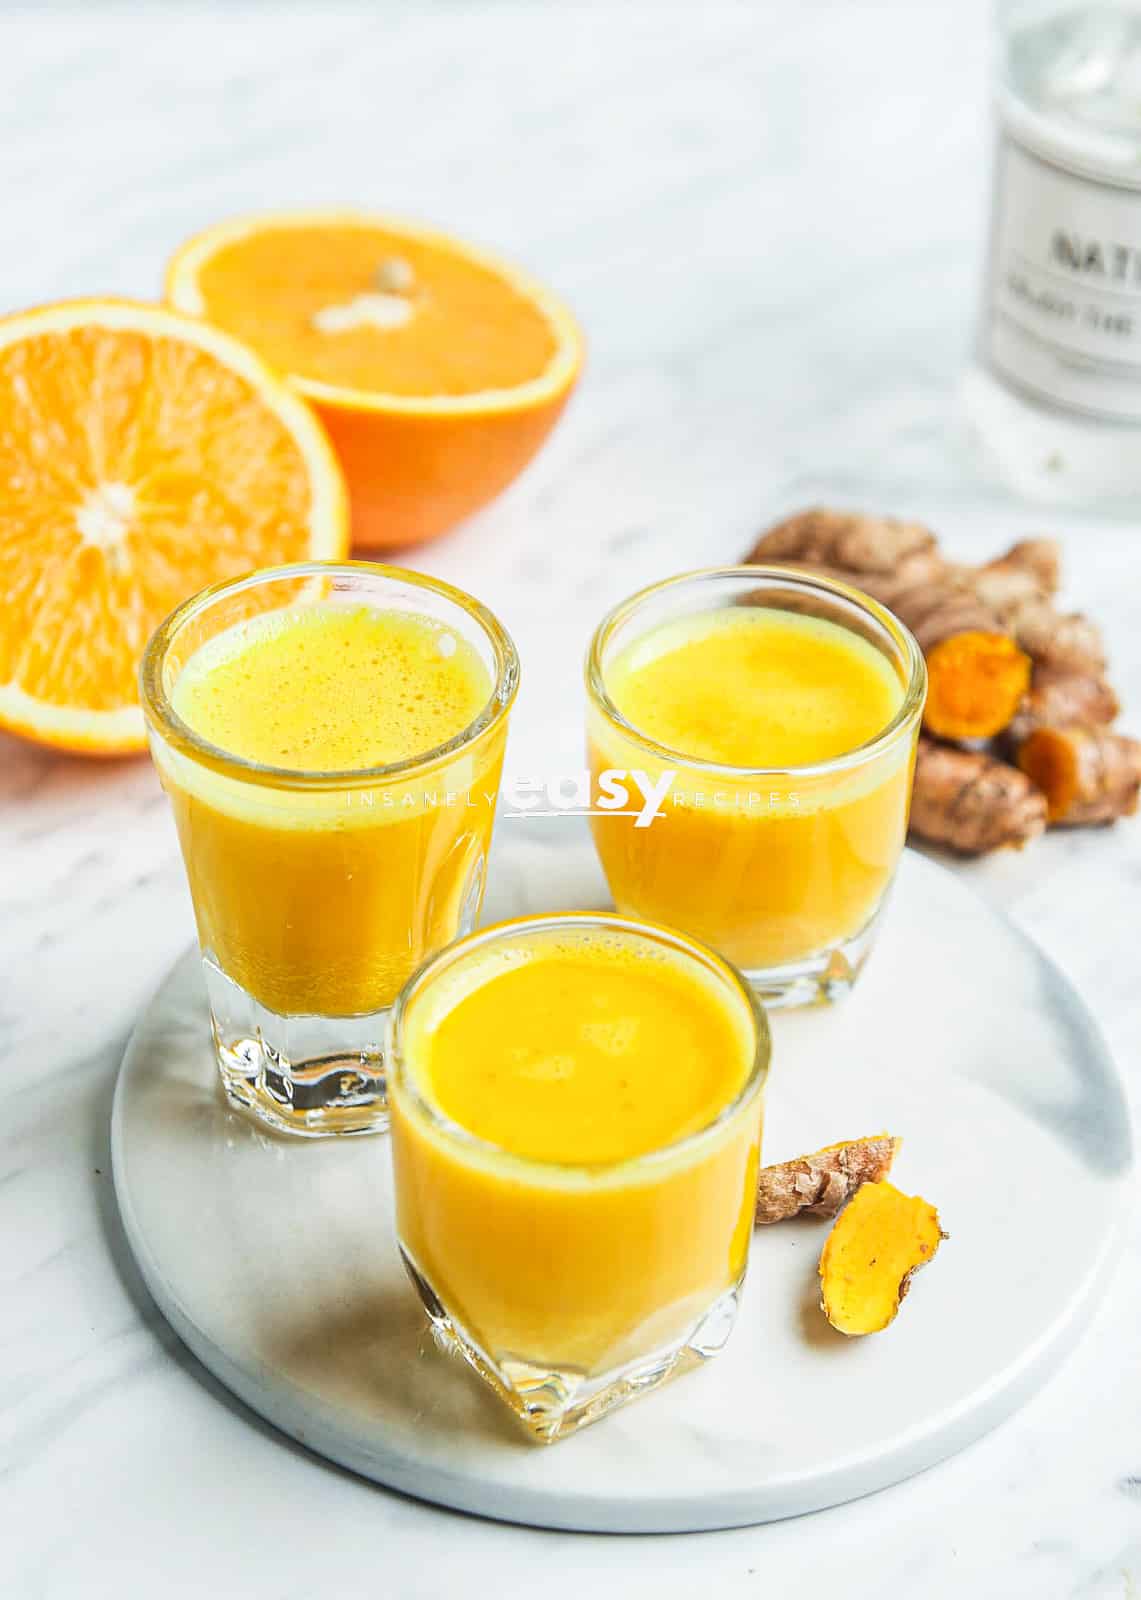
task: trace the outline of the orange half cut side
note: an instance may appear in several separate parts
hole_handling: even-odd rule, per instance
[[[135,685],[139,660],[151,631],[178,602],[207,585],[260,567],[306,558],[341,558],[348,547],[348,517],[343,480],[328,440],[312,410],[253,353],[218,329],[159,307],[116,300],[85,300],[52,305],[0,319],[0,670],[0,727],[68,750],[111,755],[143,749],[146,738]]]
[[[492,499],[525,467],[552,428],[578,378],[583,356],[582,338],[571,312],[549,290],[515,267],[450,236],[400,220],[341,210],[243,217],[217,225],[184,244],[167,269],[166,296],[179,310],[202,317],[247,341],[315,405],[335,444],[349,483],[355,542],[372,548],[433,538]]]

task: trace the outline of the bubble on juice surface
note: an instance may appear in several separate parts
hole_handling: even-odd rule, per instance
[[[573,1076],[576,1066],[575,1056],[569,1052],[547,1051],[538,1052],[519,1046],[508,1048],[507,1059],[518,1079],[550,1082],[565,1081]]]
[[[583,1021],[579,1027],[580,1036],[588,1046],[605,1055],[616,1057],[628,1054],[636,1048],[641,1020],[636,1016],[619,1016],[601,1020]]]

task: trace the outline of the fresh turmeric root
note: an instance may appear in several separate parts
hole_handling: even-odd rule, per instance
[[[1004,632],[1027,656],[1044,665],[1076,672],[1101,672],[1105,664],[1104,644],[1096,624],[1080,613],[1060,614],[1052,603],[1059,582],[1060,552],[1055,540],[1020,540],[999,558],[976,567],[949,563],[940,553],[934,535],[921,525],[858,513],[814,508],[780,521],[759,539],[745,561],[787,563],[827,569],[875,597],[904,621],[926,651],[952,631]],[[952,604],[975,607],[971,619],[944,620]]]
[[[822,508],[811,508],[781,521],[762,537],[747,560],[751,562],[786,562],[845,570],[852,574],[895,576],[909,566],[919,577],[927,560],[932,573],[944,566],[934,534],[924,526],[888,518]]]
[[[1118,715],[1118,700],[1105,675],[1105,651],[1100,631],[1084,614],[1060,612],[1054,604],[1060,581],[1060,547],[1054,539],[1022,539],[994,560],[975,566],[954,564],[943,556],[933,533],[921,524],[816,507],[787,518],[760,538],[745,561],[799,566],[866,591],[909,626],[926,655],[929,688],[918,755],[911,816],[913,834],[966,855],[1026,844],[1050,824],[1102,823],[1133,812],[1137,804],[1135,743],[1105,731]],[[956,747],[999,741],[992,750]]]
[[[801,1213],[834,1218],[861,1184],[886,1178],[901,1144],[900,1139],[884,1133],[828,1146],[812,1154],[760,1169],[755,1220],[758,1225],[776,1223]]]
[[[1045,538],[1019,540],[1000,557],[973,569],[975,587],[984,603],[1003,613],[1031,598],[1049,598],[1056,594],[1060,586],[1061,568],[1061,550],[1057,540]]]
[[[937,737],[960,740],[992,738],[1011,722],[1028,688],[1031,676],[1031,659],[1020,647],[997,611],[979,597],[957,569],[945,565],[941,573],[926,576],[921,582],[895,579],[874,583],[874,598],[878,598],[912,631],[927,661],[928,692],[923,725]]]
[[[975,855],[1006,847],[1020,848],[1042,833],[1048,824],[1048,805],[1032,776],[984,752],[939,744],[922,735],[918,746],[910,823],[914,835],[962,855]]]
[[[1010,741],[1017,748],[1036,728],[1080,726],[1087,728],[1106,727],[1116,719],[1120,706],[1114,690],[1100,673],[1075,672],[1064,669],[1036,666],[1027,692],[1007,732]]]
[[[1141,791],[1141,742],[1102,728],[1072,727],[1039,727],[1020,744],[1017,757],[1019,767],[1045,796],[1050,823],[1057,825],[1105,824],[1136,812]]]
[[[1018,541],[999,558],[979,566],[951,568],[955,576],[1012,636],[1019,647],[1042,669],[1086,675],[1099,675],[1105,667],[1105,648],[1099,628],[1081,613],[1060,613],[1052,603],[1060,583],[1060,549],[1056,541],[1044,539]]]
[[[944,1237],[936,1209],[923,1199],[906,1195],[886,1181],[863,1184],[835,1222],[819,1260],[822,1308],[830,1324],[844,1335],[855,1336],[882,1331],[894,1320],[915,1271],[930,1261]]]

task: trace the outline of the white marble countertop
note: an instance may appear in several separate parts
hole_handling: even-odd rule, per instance
[[[235,209],[340,201],[420,216],[516,255],[570,298],[590,335],[591,368],[570,413],[539,462],[497,506],[417,560],[478,592],[513,630],[526,668],[509,760],[517,773],[579,764],[579,661],[591,624],[609,602],[659,574],[738,555],[759,526],[787,507],[824,497],[928,518],[963,557],[993,553],[1008,536],[1049,529],[1066,538],[1067,593],[1106,622],[1122,697],[1141,727],[1140,531],[1093,517],[1041,513],[982,483],[956,441],[955,388],[968,344],[984,222],[987,145],[985,9],[979,0],[867,0],[864,5],[485,4],[0,9],[0,178],[8,243],[0,259],[0,308],[89,291],[154,294],[167,252],[198,225]],[[546,1533],[470,1520],[384,1493],[308,1456],[232,1402],[176,1342],[149,1302],[123,1246],[109,1174],[108,1115],[116,1068],[137,1010],[193,932],[171,821],[147,762],[83,764],[0,739],[0,1228],[0,1593],[12,1600],[150,1596],[433,1596],[453,1590],[503,1594],[746,1595],[1129,1597],[1141,1592],[1141,1235],[1137,1229],[1108,1301],[1073,1358],[1023,1412],[966,1453],[909,1483],[833,1511],[752,1530],[655,1540]],[[1050,838],[1026,855],[956,869],[1011,913],[1075,979],[1139,1096],[1141,823],[1108,832]]]

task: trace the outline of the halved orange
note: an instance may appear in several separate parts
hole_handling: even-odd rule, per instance
[[[211,582],[291,559],[342,556],[347,548],[347,508],[342,478],[328,440],[313,413],[257,356],[219,330],[159,307],[109,299],[54,304],[0,320],[0,727],[67,750],[114,755],[145,747],[136,683],[138,663],[150,633],[175,604]]]
[[[207,318],[257,349],[320,412],[349,481],[354,542],[370,548],[412,544],[434,537],[488,502],[511,482],[539,449],[567,401],[582,364],[582,339],[570,312],[555,296],[518,270],[451,237],[391,218],[327,211],[244,217],[214,226],[183,245],[167,268],[166,297],[178,309]]]

